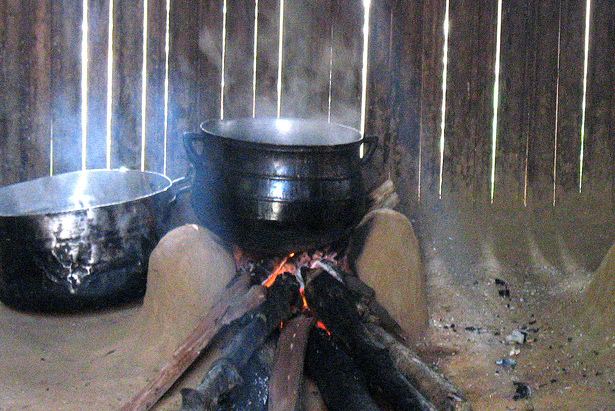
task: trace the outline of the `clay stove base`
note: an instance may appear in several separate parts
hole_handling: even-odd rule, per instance
[[[615,410],[615,333],[612,329],[600,334],[580,330],[578,319],[583,310],[582,295],[615,237],[615,220],[610,210],[594,207],[584,210],[562,207],[556,212],[549,210],[505,210],[450,207],[441,204],[437,207],[425,207],[418,219],[421,244],[427,271],[430,303],[430,330],[423,353],[437,363],[437,367],[464,393],[475,411],[524,410]],[[504,339],[514,331],[525,329],[530,342],[520,345],[506,343]],[[514,400],[515,381],[526,383],[532,390],[531,398]],[[516,368],[505,368],[495,363],[505,358],[516,360]],[[611,304],[612,311],[603,314],[615,319],[615,304]]]
[[[467,397],[475,411],[524,410],[612,410],[615,406],[615,348],[601,335],[588,335],[578,329],[576,320],[581,297],[602,259],[615,240],[615,217],[597,208],[561,210],[557,213],[522,210],[518,212],[452,208],[442,205],[436,208],[425,207],[416,220],[428,281],[430,304],[430,331],[420,349]],[[161,334],[165,342],[135,338],[133,326],[144,306],[134,306],[91,316],[62,317],[58,318],[27,315],[0,306],[0,365],[3,387],[0,391],[0,410],[39,409],[69,410],[98,409],[116,409],[160,368],[162,355],[180,335]],[[505,337],[523,326],[539,331],[527,333],[534,341],[517,347],[503,343]],[[182,380],[183,386],[196,386],[208,365],[201,361]],[[515,401],[513,381],[525,382],[533,389],[531,398]],[[178,395],[169,395],[154,408],[159,411],[177,409]],[[504,358],[514,358],[517,362],[516,369],[505,369],[495,363]],[[495,284],[495,278],[505,281],[510,292],[510,299],[497,293],[502,287]],[[515,347],[520,351],[516,356],[508,356]],[[125,353],[129,351],[141,353],[138,358]]]

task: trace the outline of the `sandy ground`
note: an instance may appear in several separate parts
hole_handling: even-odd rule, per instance
[[[615,223],[608,210],[592,209],[585,213],[580,210],[503,212],[467,207],[464,211],[439,205],[424,209],[416,221],[428,275],[428,286],[430,301],[430,331],[422,349],[425,356],[456,385],[463,391],[475,411],[522,410],[615,410],[615,330],[606,330],[601,335],[585,333],[577,320],[583,311],[581,297],[615,238]],[[525,386],[530,389],[528,397],[515,399],[515,394]],[[615,316],[615,302],[611,312],[605,312],[604,316]]]
[[[441,204],[425,208],[412,219],[420,241],[428,282],[430,327],[428,335],[418,348],[423,356],[460,388],[476,411],[525,410],[615,410],[615,341],[613,330],[589,335],[579,327],[580,299],[604,256],[615,240],[615,219],[608,210],[589,208],[587,212],[578,209],[511,212],[482,208],[453,209]],[[18,313],[0,305],[0,379],[0,410],[115,410],[161,366],[169,345],[151,338],[144,340],[135,330],[144,307],[138,305],[100,313],[72,316],[40,316]],[[177,395],[167,397],[156,409],[177,409]],[[515,400],[516,382],[532,390],[528,397]],[[524,343],[506,341],[516,330],[527,337]],[[183,382],[192,387],[200,376],[190,376]],[[497,364],[502,360],[515,366]]]

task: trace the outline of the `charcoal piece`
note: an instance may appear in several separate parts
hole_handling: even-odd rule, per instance
[[[377,392],[391,405],[403,410],[436,410],[423,396],[403,375],[396,366],[391,356],[384,346],[375,343],[367,334],[362,323],[357,297],[350,289],[323,270],[318,273],[311,273],[305,287],[305,294],[308,305],[320,321],[322,321],[333,337],[340,339],[344,343],[355,362],[361,370],[371,388]]]
[[[526,384],[522,382],[513,382],[513,383],[515,387],[515,393],[513,396],[513,400],[517,400],[524,399],[531,397],[531,391],[530,387]]]
[[[316,327],[309,334],[305,362],[305,372],[317,385],[327,408],[330,411],[378,411],[379,409],[370,395],[364,382],[363,377],[351,358],[341,348],[335,344],[326,331]]]
[[[270,337],[252,356],[242,371],[240,375],[244,383],[239,385],[226,396],[215,409],[217,411],[242,411],[246,410],[255,411],[266,411],[268,399],[268,386],[273,365],[275,348],[275,343],[274,338]]]
[[[299,284],[295,277],[287,272],[278,276],[269,290],[266,300],[254,312],[249,314],[251,319],[248,324],[239,331],[224,350],[221,356],[212,366],[200,385],[194,389],[186,388],[181,390],[182,398],[182,411],[198,411],[210,409],[220,401],[221,397],[243,382],[240,375],[243,368],[256,349],[260,347],[270,334],[280,326],[281,322],[286,320],[303,305],[299,289]]]

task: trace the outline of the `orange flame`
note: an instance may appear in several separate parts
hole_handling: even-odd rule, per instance
[[[291,253],[283,259],[273,272],[269,277],[263,284],[265,287],[269,287],[274,283],[277,276],[283,272],[287,262],[289,258],[291,258],[296,254],[292,253]]]
[[[331,335],[331,333],[321,321],[317,321],[316,325],[317,327],[322,329],[327,332],[328,335]]]

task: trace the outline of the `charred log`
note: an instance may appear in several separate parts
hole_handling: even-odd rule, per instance
[[[376,344],[366,333],[359,308],[359,297],[341,282],[323,270],[319,270],[309,274],[305,288],[305,294],[309,307],[314,311],[317,318],[322,321],[335,338],[339,338],[345,345],[355,362],[362,372],[370,386],[393,406],[402,410],[436,410],[423,396],[401,373],[396,366],[391,356],[384,346]]]
[[[335,344],[326,331],[316,327],[311,330],[309,337],[305,361],[305,372],[316,384],[329,411],[378,411],[379,409],[370,395],[362,375],[350,357],[340,347]]]
[[[268,387],[274,361],[275,341],[271,336],[252,356],[240,374],[241,378],[244,383],[239,385],[226,396],[215,409],[217,411],[263,411],[267,410],[268,396]]]
[[[151,408],[198,357],[220,330],[224,326],[241,317],[256,306],[260,304],[264,299],[261,286],[252,287],[246,295],[244,281],[236,281],[223,292],[219,300],[212,308],[209,313],[188,336],[184,342],[176,349],[167,363],[153,380],[120,409],[124,411],[143,411]]]
[[[298,282],[295,277],[289,274],[281,274],[270,288],[266,301],[258,307],[256,311],[250,314],[251,318],[248,324],[240,330],[223,352],[221,358],[214,363],[200,385],[194,389],[185,389],[181,390],[182,398],[182,411],[202,411],[210,409],[220,401],[221,397],[243,382],[240,373],[256,349],[260,347],[270,334],[280,326],[281,322],[287,320],[302,304]]]

